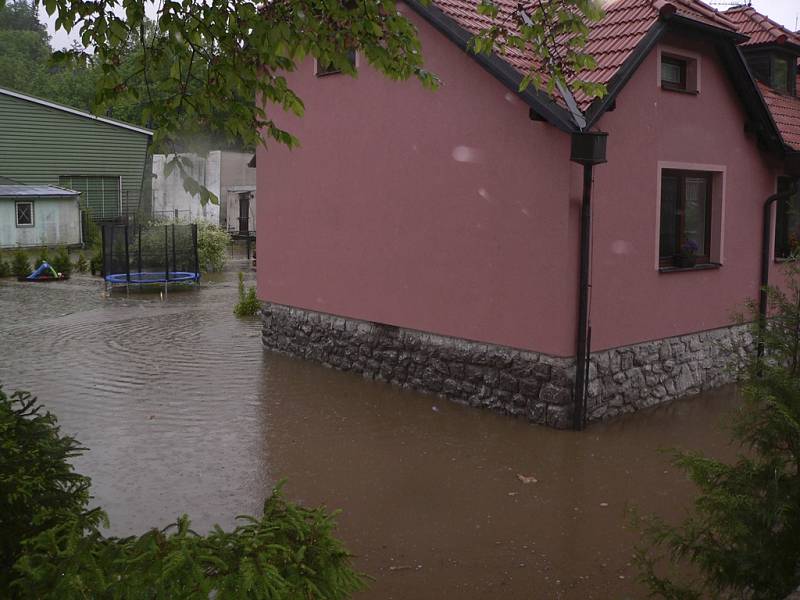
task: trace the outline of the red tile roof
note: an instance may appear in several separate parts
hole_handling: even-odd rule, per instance
[[[795,151],[800,151],[800,98],[779,93],[760,81],[757,84],[771,113],[784,142]]]
[[[661,15],[667,16],[673,14],[720,29],[735,32],[737,26],[723,14],[699,0],[614,0],[604,6],[605,14],[601,21],[590,24],[590,35],[585,51],[594,57],[597,63],[596,70],[581,73],[580,78],[593,83],[607,84]],[[475,11],[480,0],[433,0],[433,4],[458,23],[461,27],[474,34],[491,25],[491,20]],[[503,58],[520,72],[526,73],[532,64],[533,57],[517,49],[508,49]],[[499,8],[499,20],[510,17],[518,8],[517,0],[494,0]],[[585,110],[593,99],[577,93],[576,98],[581,108]]]
[[[740,33],[747,35],[750,39],[740,45],[747,46],[766,44],[780,44],[789,43],[800,47],[800,36],[770,19],[749,6],[741,6],[729,9],[723,14],[729,19],[736,24]]]
[[[584,51],[595,57],[597,69],[578,75],[589,82],[608,84],[630,56],[645,36],[661,17],[679,16],[707,26],[750,36],[743,46],[771,43],[788,43],[800,46],[800,35],[790,31],[760,14],[750,7],[737,7],[722,13],[699,0],[613,0],[606,4],[604,17],[598,22],[591,24],[589,39]],[[760,82],[758,86],[785,144],[800,152],[800,99],[779,93]],[[432,0],[432,3],[464,29],[474,34],[490,26],[492,22],[489,18],[479,14],[476,9],[479,0]],[[532,67],[537,68],[530,54],[517,49],[510,49],[501,57],[523,75]],[[499,9],[499,19],[514,22],[510,18],[518,8],[518,0],[494,0]],[[576,99],[581,109],[586,110],[593,100],[578,92]],[[563,106],[563,100],[557,96],[556,101]],[[800,90],[800,74],[796,88]]]

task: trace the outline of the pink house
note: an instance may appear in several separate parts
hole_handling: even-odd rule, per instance
[[[748,8],[721,13],[695,0],[619,0],[607,5],[604,19],[593,26],[588,49],[600,64],[590,77],[607,85],[608,95],[599,101],[577,97],[585,126],[558,99],[532,89],[517,93],[525,56],[476,56],[465,50],[468,39],[483,25],[472,0],[435,0],[427,6],[408,0],[398,8],[417,26],[429,69],[442,79],[441,89],[430,93],[415,82],[391,82],[355,56],[358,78],[335,74],[309,61],[287,79],[307,105],[302,120],[283,114],[277,123],[300,137],[300,149],[258,149],[258,296],[264,303],[264,343],[268,348],[321,361],[338,368],[558,427],[571,427],[653,405],[728,382],[733,377],[727,368],[753,345],[748,329],[735,324],[733,313],[759,294],[762,271],[762,230],[765,202],[771,222],[767,268],[774,281],[781,257],[791,250],[800,219],[789,206],[800,203],[791,186],[800,172],[800,101],[797,97],[800,38]],[[607,132],[606,163],[593,167],[590,203],[583,200],[585,170],[574,161],[573,135],[585,131]],[[582,236],[582,207],[591,218],[589,235]]]

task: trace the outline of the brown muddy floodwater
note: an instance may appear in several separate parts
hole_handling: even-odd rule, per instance
[[[693,492],[684,476],[670,468],[660,447],[696,448],[722,457],[732,454],[718,425],[737,401],[732,387],[576,433],[555,431],[412,392],[262,350],[258,320],[238,320],[230,313],[236,298],[236,268],[247,268],[241,260],[222,275],[205,279],[200,289],[167,294],[106,294],[99,279],[80,275],[67,282],[29,284],[0,279],[0,380],[7,389],[30,389],[58,416],[64,430],[92,449],[76,463],[79,470],[92,477],[95,499],[109,512],[113,534],[128,534],[166,523],[187,512],[201,531],[216,523],[229,527],[235,514],[256,512],[276,481],[288,477],[287,495],[303,503],[341,509],[338,534],[357,557],[357,567],[374,578],[362,599],[643,598],[630,557],[638,535],[628,527],[628,507],[677,519]],[[523,484],[516,475],[535,476],[537,483]]]

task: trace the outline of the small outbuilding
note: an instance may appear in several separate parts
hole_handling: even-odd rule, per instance
[[[73,245],[82,243],[80,192],[52,185],[0,185],[0,248]]]

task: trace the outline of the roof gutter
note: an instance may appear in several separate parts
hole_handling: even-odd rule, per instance
[[[470,40],[474,37],[472,33],[462,27],[454,20],[431,3],[424,3],[419,0],[403,0],[411,9],[459,47],[482,67],[518,96],[540,116],[559,129],[567,133],[575,132],[578,128],[570,112],[555,103],[549,95],[531,86],[520,92],[518,88],[524,76],[512,66],[496,54],[473,53],[468,47]]]

